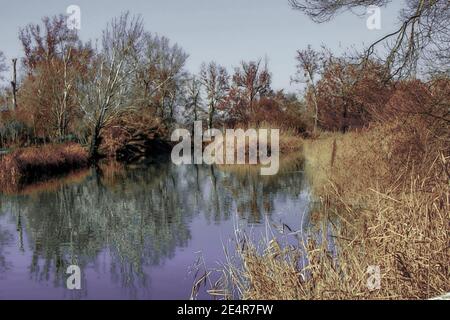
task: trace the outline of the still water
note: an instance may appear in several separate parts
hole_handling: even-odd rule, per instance
[[[193,265],[199,257],[203,258],[207,268],[218,268],[224,261],[224,247],[233,248],[236,228],[243,230],[255,239],[268,233],[268,226],[286,224],[293,230],[308,230],[309,194],[302,172],[301,160],[282,168],[277,176],[261,177],[258,170],[247,168],[221,168],[210,166],[176,166],[170,163],[125,168],[113,163],[100,168],[72,174],[66,178],[29,186],[15,194],[0,194],[0,299],[189,299],[194,281]],[[81,268],[82,290],[68,290],[66,286],[68,265],[77,265]],[[204,289],[197,294],[199,299],[211,298]]]

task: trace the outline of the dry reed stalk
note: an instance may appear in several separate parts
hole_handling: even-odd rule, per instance
[[[69,172],[76,169],[84,168],[88,166],[88,154],[84,148],[77,144],[72,143],[60,145],[48,145],[36,147],[32,147],[19,149],[3,157],[0,162],[0,178],[4,187],[17,188],[22,184],[36,181],[45,178]]]
[[[331,217],[338,216],[339,224],[333,223],[333,244],[337,252],[330,252],[330,240],[325,238],[319,241],[314,237],[294,248],[265,239],[265,243],[272,243],[264,250],[257,250],[255,244],[246,241],[246,246],[237,248],[236,259],[229,259],[224,268],[225,280],[221,282],[228,289],[227,297],[247,299],[424,299],[438,296],[450,292],[450,233],[450,180],[445,173],[449,170],[448,140],[443,139],[443,144],[439,144],[425,135],[418,136],[399,129],[394,124],[372,129],[368,132],[342,134],[329,134],[316,141],[305,143],[306,166],[315,195],[323,203],[318,214],[322,223],[318,232],[323,234],[330,225]],[[370,291],[367,285],[368,276],[367,271],[369,266],[379,266],[381,273],[381,288]],[[403,142],[412,143],[413,139],[418,139],[417,144],[424,147],[404,147]],[[307,258],[308,264],[304,269],[300,268],[299,257]],[[339,149],[329,146],[339,141]]]

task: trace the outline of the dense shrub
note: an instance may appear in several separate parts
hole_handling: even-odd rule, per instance
[[[374,63],[365,66],[357,64],[353,64],[343,60],[337,60],[329,63],[317,85],[316,94],[318,109],[319,125],[326,130],[345,132],[352,129],[366,128],[373,119],[373,113],[381,110],[388,100],[391,92],[391,83],[387,80],[388,76],[384,67]],[[312,95],[307,95],[308,99]]]
[[[33,136],[33,132],[32,128],[22,121],[16,118],[14,113],[6,111],[2,111],[4,112],[0,112],[0,148],[12,145],[24,143],[32,140]]]
[[[141,110],[141,112],[135,111],[128,114],[118,119],[112,123],[108,127],[104,129],[102,141],[100,148],[100,153],[104,156],[121,160],[133,161],[133,158],[143,156],[158,156],[158,152],[164,152],[168,151],[168,145],[162,146],[163,149],[159,149],[158,143],[166,144],[163,141],[167,140],[168,130],[161,120],[157,118],[147,110]]]
[[[82,168],[88,166],[88,154],[82,146],[72,143],[60,145],[48,145],[37,147],[22,148],[16,150],[11,153],[4,156],[0,161],[0,179],[4,185],[11,187],[16,187],[23,183],[30,182],[43,178],[49,177],[65,173],[71,170]]]

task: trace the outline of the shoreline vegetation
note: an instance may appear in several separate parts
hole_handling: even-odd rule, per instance
[[[226,298],[294,300],[299,299],[430,299],[450,292],[450,261],[448,224],[450,220],[450,158],[448,154],[448,140],[443,144],[433,142],[430,137],[422,136],[423,140],[415,140],[415,146],[428,146],[413,157],[413,150],[405,154],[396,154],[395,149],[403,146],[405,139],[411,139],[413,131],[407,130],[408,125],[391,123],[360,132],[340,133],[322,133],[318,138],[304,140],[303,151],[305,172],[314,198],[320,205],[312,209],[312,219],[317,220],[316,233],[311,233],[305,242],[301,241],[295,246],[280,243],[274,238],[267,238],[259,243],[252,242],[245,234],[237,239],[236,255],[229,255],[222,271],[223,275],[218,287],[211,288],[212,295],[218,294]],[[374,290],[368,290],[368,269],[372,266],[380,267],[381,277],[380,287]],[[331,227],[332,239],[323,236]],[[302,268],[300,261],[306,257],[308,264]],[[333,217],[338,217],[339,224],[333,223]],[[335,253],[330,250],[330,246],[336,247]]]
[[[52,144],[19,148],[0,156],[0,179],[3,183],[0,192],[16,192],[26,188],[33,188],[33,185],[45,184],[46,182],[65,175],[75,173],[81,169],[86,169],[96,164],[91,161],[87,149],[78,143],[64,143],[62,144]],[[170,161],[170,153],[171,143],[158,138],[153,140],[143,138],[139,143],[129,143],[121,146],[120,153],[112,147],[108,145],[102,148],[105,152],[104,161],[109,162],[115,162],[132,164],[141,162],[158,161]],[[282,130],[280,138],[281,165],[286,166],[297,166],[300,152],[304,138],[290,130]],[[253,171],[258,170],[259,165],[246,166],[238,165],[240,169]],[[247,138],[244,151],[248,157],[249,140]],[[228,168],[232,170],[236,166],[220,165],[221,168]],[[268,123],[261,127],[270,128]],[[124,155],[126,149],[127,156]]]
[[[17,149],[5,155],[0,158],[0,179],[2,182],[1,191],[6,191],[10,192],[21,188],[30,184],[40,182],[75,171],[89,166],[89,156],[87,151],[81,145],[72,143],[67,144],[36,146]]]
[[[254,243],[243,235],[233,253],[226,252],[227,261],[223,267],[221,281],[209,291],[214,296],[243,299],[418,299],[437,297],[450,291],[449,243],[450,205],[450,56],[443,54],[445,45],[450,43],[448,22],[450,9],[447,1],[409,1],[399,16],[412,18],[400,22],[402,28],[362,51],[337,55],[326,48],[315,49],[309,46],[296,52],[296,70],[291,82],[299,84],[301,94],[275,90],[272,85],[272,75],[267,60],[240,61],[231,72],[214,61],[205,62],[198,71],[186,69],[188,53],[165,37],[146,30],[141,16],[134,16],[128,12],[112,19],[99,34],[99,40],[82,41],[75,30],[68,30],[65,16],[44,17],[41,23],[28,25],[19,30],[19,38],[23,50],[21,60],[13,58],[11,86],[0,89],[0,150],[13,150],[8,153],[0,152],[0,179],[6,192],[13,192],[35,181],[44,180],[41,186],[59,187],[55,177],[72,172],[74,181],[86,177],[82,169],[98,165],[102,159],[133,163],[168,154],[173,146],[169,137],[178,128],[194,132],[195,121],[205,121],[205,128],[238,129],[258,128],[279,129],[281,160],[288,164],[279,174],[304,171],[314,202],[310,212],[314,226],[308,240],[292,246],[267,237],[263,243]],[[318,22],[328,21],[340,12],[360,7],[360,1],[312,1],[290,0],[291,5]],[[370,267],[380,268],[382,285],[373,291],[366,286]],[[111,181],[122,172],[122,164],[110,163],[105,177]],[[222,170],[251,172],[259,166],[218,166]],[[374,47],[381,44],[393,48],[384,59]],[[0,79],[8,68],[5,57],[0,50]],[[31,193],[40,187],[25,188]],[[306,257],[307,266],[299,262]]]

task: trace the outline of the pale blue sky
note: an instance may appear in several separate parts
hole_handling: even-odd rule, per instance
[[[290,78],[295,72],[295,54],[297,49],[303,48],[310,44],[317,48],[323,43],[334,51],[341,51],[353,46],[360,48],[364,43],[368,44],[383,35],[393,30],[399,1],[390,7],[382,9],[382,30],[371,31],[366,28],[366,18],[347,14],[341,15],[331,22],[323,24],[316,24],[300,13],[291,9],[287,0],[130,0],[122,1],[100,0],[18,0],[12,1],[0,0],[0,50],[4,52],[9,59],[22,53],[18,37],[18,29],[31,22],[36,23],[44,16],[65,13],[67,7],[72,4],[80,6],[82,13],[82,28],[80,34],[83,40],[98,38],[108,20],[126,10],[143,16],[147,30],[166,36],[181,45],[190,56],[187,65],[188,71],[197,72],[202,61],[214,60],[230,69],[238,64],[242,60],[247,60],[268,57],[270,68],[273,74],[273,86],[277,89],[284,88],[293,92],[297,87],[290,85]]]

